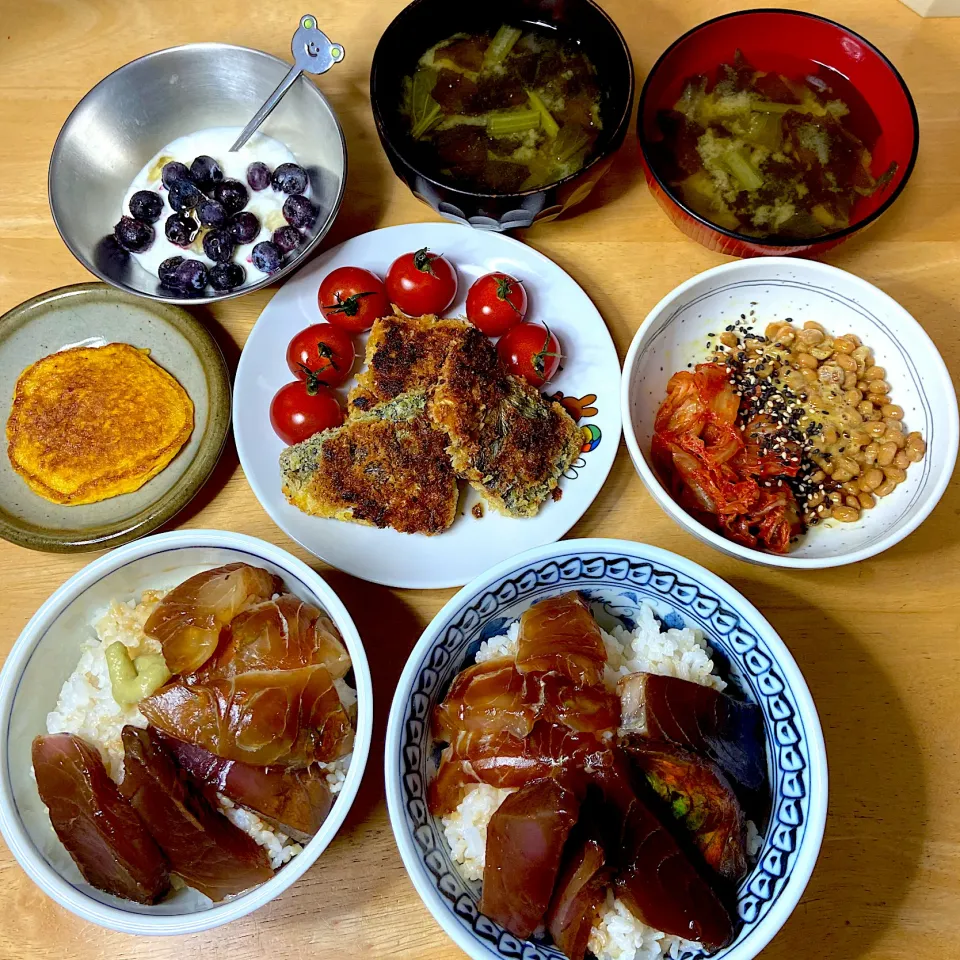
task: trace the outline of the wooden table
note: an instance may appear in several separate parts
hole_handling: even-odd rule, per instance
[[[830,817],[818,867],[796,912],[763,956],[770,960],[880,958],[952,958],[960,955],[960,834],[958,713],[960,652],[956,596],[960,558],[960,495],[955,483],[927,523],[896,549],[852,568],[801,574],[755,567],[722,556],[681,531],[650,499],[621,448],[613,474],[572,535],[626,537],[674,550],[720,574],[761,608],[791,648],[807,679],[821,713],[831,767]],[[46,899],[0,844],[0,957],[60,960],[200,960],[358,956],[423,960],[462,956],[424,909],[403,869],[386,816],[381,759],[387,711],[399,672],[419,634],[452,591],[394,591],[362,582],[316,563],[346,603],[363,636],[374,677],[376,700],[374,740],[364,782],[345,825],[320,861],[291,890],[249,918],[208,934],[173,940],[136,940],[89,926]],[[0,0],[0,312],[52,287],[91,279],[58,238],[46,204],[46,164],[58,130],[76,101],[107,72],[151,50],[187,42],[217,40],[256,47],[286,57],[294,17],[307,9],[261,0],[204,0],[203,4],[117,0]],[[871,39],[898,65],[915,96],[923,130],[920,160],[906,193],[878,225],[829,256],[830,262],[874,282],[905,306],[932,335],[949,366],[960,371],[960,337],[956,323],[960,280],[960,20],[923,20],[895,0],[818,0],[790,5],[838,19]],[[672,228],[646,191],[631,133],[611,172],[576,215],[529,231],[524,239],[558,262],[588,291],[608,323],[621,357],[647,310],[676,284],[722,261]],[[345,44],[348,58],[320,82],[344,125],[351,169],[343,207],[326,246],[376,227],[433,218],[392,175],[375,135],[368,99],[368,71],[375,42],[404,0],[328,0],[315,9],[330,37]],[[0,541],[1,651],[5,655],[31,614],[58,585],[93,557],[35,554]],[[746,4],[718,0],[604,0],[628,40],[641,79],[664,47],[695,23]],[[311,560],[277,529],[258,505],[229,447],[212,479],[175,525],[227,529],[262,537]],[[213,308],[210,324],[234,367],[247,333],[274,291],[269,289]]]

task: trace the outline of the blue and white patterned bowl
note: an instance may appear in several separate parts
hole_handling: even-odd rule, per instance
[[[555,948],[533,941],[521,942],[479,912],[480,883],[464,881],[454,866],[438,820],[427,811],[426,796],[435,761],[429,730],[430,713],[445,693],[453,677],[473,660],[482,640],[499,633],[537,599],[577,589],[628,625],[642,602],[649,601],[668,624],[702,629],[733,687],[763,708],[772,798],[770,822],[756,866],[740,885],[737,901],[742,927],[734,944],[714,955],[719,960],[752,960],[779,930],[796,905],[813,870],[823,835],[827,806],[827,762],[819,718],[804,679],[787,648],[761,614],[733,588],[700,566],[659,548],[621,540],[569,540],[535,549],[499,564],[460,590],[441,610],[419,640],[399,680],[390,714],[385,747],[385,780],[391,822],[406,869],[428,909],[453,940],[474,960],[565,960]],[[701,954],[688,951],[681,960],[691,960]]]
[[[678,524],[702,541],[731,556],[762,565],[814,569],[854,563],[879,554],[908,536],[927,518],[945,492],[956,464],[960,431],[956,396],[947,367],[925,330],[902,306],[872,284],[833,266],[793,257],[763,257],[726,264],[706,271],[679,285],[652,309],[634,337],[622,368],[621,403],[624,439],[637,472],[656,501]],[[666,394],[666,385],[672,374],[707,359],[706,343],[731,323],[748,323],[762,333],[769,322],[788,320],[821,322],[832,334],[854,333],[873,351],[891,386],[891,401],[904,408],[906,430],[920,432],[927,443],[926,457],[908,470],[906,481],[853,524],[829,521],[812,529],[783,556],[738,545],[701,524],[674,501],[650,463],[650,448],[656,413]]]

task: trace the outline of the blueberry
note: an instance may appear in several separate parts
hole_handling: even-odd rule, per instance
[[[161,172],[161,178],[163,185],[169,189],[175,181],[183,179],[189,179],[189,170],[185,164],[177,161],[171,161],[164,165]]]
[[[174,275],[177,268],[185,259],[181,256],[174,256],[163,261],[158,268],[158,276],[162,285],[167,286],[173,285]]]
[[[209,192],[215,184],[223,180],[223,172],[216,160],[206,155],[200,155],[194,159],[190,167],[190,178],[203,192]]]
[[[165,222],[165,235],[170,242],[181,247],[189,246],[195,238],[199,229],[199,224],[192,217],[181,214],[171,214]]]
[[[209,283],[216,291],[229,291],[241,285],[244,281],[246,276],[243,267],[235,263],[217,263],[209,270]]]
[[[203,237],[203,248],[206,255],[212,260],[218,263],[228,263],[233,257],[235,245],[234,240],[226,229],[212,229]]]
[[[263,163],[258,161],[250,164],[247,169],[246,176],[247,182],[251,189],[255,191],[261,191],[271,184],[271,173],[269,167]]]
[[[308,179],[306,171],[299,164],[285,163],[278,166],[274,171],[271,181],[274,189],[287,194],[302,194],[307,187]]]
[[[139,220],[149,223],[155,223],[159,218],[163,209],[163,202],[159,194],[148,190],[143,190],[135,192],[128,203],[131,216]]]
[[[193,259],[188,259],[179,264],[176,268],[172,276],[170,285],[179,290],[190,293],[202,293],[207,285],[208,279],[207,269],[201,261]]]
[[[281,267],[282,255],[278,247],[270,241],[263,241],[254,245],[251,255],[252,264],[260,271],[269,274],[275,272]]]
[[[195,208],[202,198],[202,194],[198,188],[192,181],[185,179],[178,179],[171,184],[168,191],[168,201],[173,209],[178,212]]]
[[[213,197],[222,204],[228,214],[239,213],[246,205],[250,196],[247,189],[239,180],[227,179],[213,187]]]
[[[229,215],[222,204],[216,200],[203,198],[197,206],[197,215],[202,225],[213,227],[222,227],[226,222]]]
[[[245,211],[237,214],[230,220],[227,228],[234,239],[239,244],[251,243],[260,232],[261,226],[259,220],[252,212]]]
[[[284,226],[273,232],[272,239],[273,242],[283,254],[289,253],[296,249],[303,243],[304,239],[303,235],[295,227],[289,226]]]
[[[151,225],[130,217],[123,216],[114,228],[114,234],[121,247],[130,252],[141,252],[147,249],[153,242],[155,235],[154,229]]]
[[[287,198],[283,205],[282,212],[288,223],[295,227],[308,229],[313,226],[317,216],[316,209],[310,200],[304,196],[295,194]]]

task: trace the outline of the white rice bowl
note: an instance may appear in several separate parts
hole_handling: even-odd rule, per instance
[[[727,685],[715,672],[712,651],[700,631],[689,628],[671,628],[661,625],[651,604],[644,602],[637,614],[635,628],[630,630],[607,614],[600,604],[592,604],[591,610],[600,627],[608,657],[604,675],[605,684],[614,692],[620,678],[636,671],[677,677],[723,691]],[[591,932],[588,948],[598,960],[658,960],[678,957],[686,950],[702,950],[700,944],[663,933],[639,921],[619,899],[608,890],[607,901]],[[468,787],[464,798],[453,813],[441,818],[442,829],[453,859],[464,879],[471,881],[483,880],[487,825],[499,806],[514,789],[498,789],[485,784],[475,784]],[[519,623],[517,619],[505,632],[481,643],[475,662],[482,662],[500,657],[516,657],[518,650]],[[755,858],[762,846],[762,839],[755,824],[747,820],[747,856]]]
[[[113,697],[105,654],[106,647],[118,640],[125,645],[132,659],[144,654],[161,652],[161,643],[145,635],[143,626],[164,595],[164,591],[145,590],[138,601],[114,601],[92,621],[94,635],[83,641],[81,657],[73,672],[62,685],[55,708],[47,716],[47,733],[71,733],[98,749],[110,775],[118,784],[123,779],[123,758],[122,729],[127,724],[146,729],[148,722],[136,705],[120,706]],[[252,811],[235,804],[222,794],[217,794],[221,813],[268,852],[272,869],[277,869],[303,851],[301,844],[266,823]],[[325,770],[327,783],[334,797],[342,789],[352,754],[318,765]],[[356,720],[357,692],[342,679],[334,682],[342,703],[352,720]],[[205,904],[213,902],[197,891],[192,894]]]

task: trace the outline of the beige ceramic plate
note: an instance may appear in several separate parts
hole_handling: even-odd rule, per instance
[[[195,428],[186,445],[167,467],[138,490],[90,505],[60,506],[35,495],[11,466],[4,447],[0,460],[0,536],[25,547],[54,552],[72,552],[110,548],[144,535],[170,519],[194,497],[215,467],[229,430],[231,402],[229,373],[221,351],[209,332],[184,309],[142,299],[97,282],[55,289],[19,305],[0,318],[0,384],[4,385],[0,408],[4,429],[11,410],[13,387],[22,370],[43,357],[71,345],[122,342],[150,350],[150,357],[175,377],[189,394],[195,406]]]

